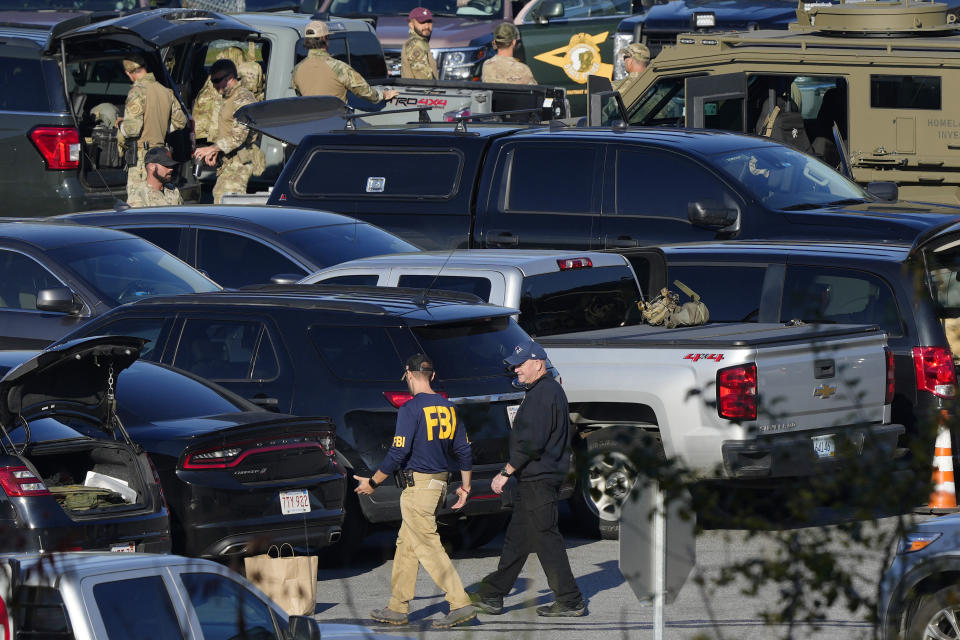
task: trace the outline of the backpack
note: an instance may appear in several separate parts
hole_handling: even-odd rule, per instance
[[[679,294],[666,288],[661,289],[660,295],[649,302],[637,302],[644,322],[653,326],[663,326],[667,328],[673,328],[679,326],[693,326],[705,324],[709,319],[708,309],[697,294],[679,280],[675,280],[674,284],[685,294],[689,297],[690,301],[681,304]]]

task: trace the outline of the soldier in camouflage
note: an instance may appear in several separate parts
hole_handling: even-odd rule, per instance
[[[305,30],[304,46],[308,51],[308,56],[294,67],[292,78],[292,86],[299,96],[332,95],[345,102],[348,91],[361,98],[374,103],[392,99],[399,93],[394,90],[379,91],[370,87],[363,77],[347,64],[332,57],[327,51],[329,31],[327,24],[321,21],[310,21]]]
[[[264,156],[258,145],[255,133],[235,119],[234,114],[240,108],[256,101],[255,96],[241,84],[235,64],[230,60],[217,60],[210,68],[210,82],[224,99],[218,115],[218,122],[213,144],[197,148],[194,153],[194,158],[210,166],[216,165],[219,158],[221,162],[217,170],[217,181],[213,189],[214,203],[220,204],[224,193],[245,193],[250,176],[262,174],[265,166]]]
[[[435,80],[439,78],[436,61],[430,51],[429,40],[433,30],[432,13],[428,8],[418,7],[409,12],[409,37],[403,46],[401,54],[401,78]]]
[[[241,84],[256,97],[257,101],[262,101],[265,96],[265,82],[262,67],[256,60],[255,51],[251,51],[255,45],[251,41],[246,55],[240,47],[234,46],[229,46],[221,50],[217,55],[216,60],[228,59],[233,61],[236,66]],[[213,87],[208,78],[194,100],[192,112],[194,119],[196,138],[201,139],[211,140],[216,133],[219,109],[223,101],[221,96]]]
[[[519,31],[513,24],[504,22],[498,25],[494,30],[493,46],[497,51],[496,55],[484,62],[481,77],[482,82],[510,84],[537,84],[530,68],[525,64],[515,59],[513,55],[519,36]]]
[[[169,182],[178,163],[173,159],[170,150],[166,147],[152,147],[145,154],[144,159],[146,179],[135,187],[128,195],[127,203],[132,207],[166,206],[183,204],[182,198],[177,188]]]
[[[137,153],[137,162],[132,166],[128,166],[127,195],[147,178],[143,162],[144,155],[149,148],[164,145],[167,132],[181,129],[187,124],[187,118],[172,90],[157,82],[153,73],[147,72],[143,59],[136,56],[129,56],[122,61],[125,73],[133,84],[127,96],[122,117],[117,120],[119,135],[125,148],[135,145]]]
[[[630,87],[634,85],[642,74],[646,69],[651,57],[650,52],[647,46],[641,43],[633,43],[625,47],[622,54],[627,75],[622,79],[613,83],[613,89],[618,91],[622,94]]]

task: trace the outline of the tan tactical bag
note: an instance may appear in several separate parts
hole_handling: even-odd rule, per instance
[[[701,301],[700,296],[680,281],[675,279],[674,284],[685,294],[689,297],[690,301],[681,304],[679,294],[666,288],[661,289],[660,295],[648,302],[637,302],[644,322],[651,325],[672,328],[679,326],[693,326],[705,324],[709,319],[709,313],[705,304]]]

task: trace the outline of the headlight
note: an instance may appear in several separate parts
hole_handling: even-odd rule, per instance
[[[614,36],[614,63],[613,80],[620,80],[626,76],[626,72],[622,55],[624,48],[633,42],[633,34],[629,33],[616,33]]]
[[[439,80],[472,80],[475,66],[485,58],[485,50],[481,48],[472,48],[443,51],[439,54]]]
[[[905,535],[899,542],[897,549],[897,555],[915,552],[925,548],[942,536],[942,532],[913,532]]]

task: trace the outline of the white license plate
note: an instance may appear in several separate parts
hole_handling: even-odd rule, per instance
[[[279,493],[282,514],[286,515],[300,513],[310,512],[311,508],[308,493],[306,489],[300,489],[302,490],[283,491]]]
[[[515,418],[519,409],[519,405],[507,405],[506,409],[510,427],[513,428]]]
[[[818,458],[825,458],[834,457],[836,451],[834,437],[831,435],[827,435],[823,436],[816,436],[812,437],[813,445]]]
[[[111,552],[120,553],[131,553],[135,552],[135,543],[131,542],[128,543],[111,545],[110,550]]]

